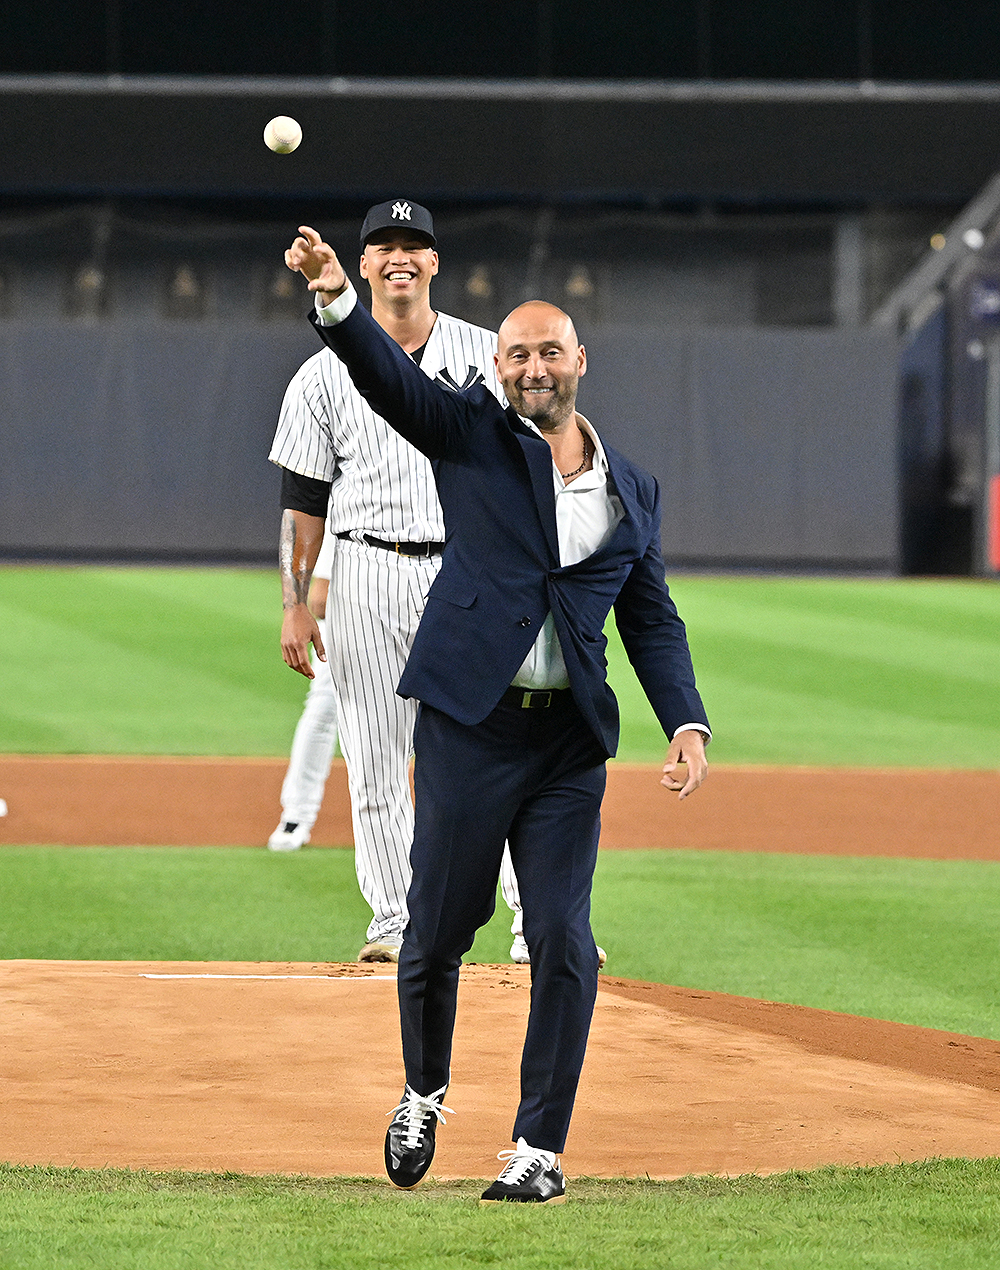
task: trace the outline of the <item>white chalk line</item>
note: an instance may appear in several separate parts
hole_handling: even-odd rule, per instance
[[[396,975],[332,975],[256,974],[194,973],[154,973],[142,972],[137,977],[158,980],[212,979],[231,980],[315,980],[360,982],[377,981],[396,981]]]

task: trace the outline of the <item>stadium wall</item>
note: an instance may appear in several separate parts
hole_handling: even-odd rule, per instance
[[[0,479],[0,553],[4,558],[269,562],[275,558],[278,517],[278,476],[265,459],[285,385],[296,367],[317,348],[310,329],[261,323],[103,321],[89,326],[17,321],[0,326],[0,404],[8,433]],[[580,405],[608,439],[653,470],[663,486],[663,552],[677,566],[896,570],[898,566],[898,486],[895,433],[896,339],[870,330],[752,328],[677,330],[608,325],[586,336],[591,368],[581,387]]]

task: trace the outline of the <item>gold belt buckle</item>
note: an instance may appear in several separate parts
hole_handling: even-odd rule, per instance
[[[552,703],[552,690],[525,690],[523,695],[521,708],[525,709],[540,708],[549,708]],[[535,697],[540,697],[544,695],[547,699],[543,705],[540,701],[536,706],[532,700]]]

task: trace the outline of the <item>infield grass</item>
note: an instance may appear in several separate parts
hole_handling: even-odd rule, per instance
[[[716,762],[965,767],[997,767],[1000,757],[1000,586],[989,581],[885,580],[689,576],[672,580],[672,590],[687,623],[698,679],[716,735],[711,754]],[[0,752],[249,755],[286,755],[306,684],[283,665],[278,652],[280,605],[276,569],[0,567]],[[666,744],[612,631],[608,673],[622,703],[623,731],[619,757],[632,761],[661,761]]]
[[[1000,1039],[1000,1005],[996,993],[996,933],[1000,928],[1000,863],[671,851],[602,852],[595,880],[592,924],[614,975],[804,1005]],[[353,961],[363,940],[369,914],[358,893],[351,850],[319,849],[284,855],[244,848],[7,848],[0,849],[0,957],[98,960]],[[510,943],[509,915],[501,903],[492,922],[481,931],[467,961],[507,962]]]
[[[571,1180],[567,1204],[543,1209],[513,1205],[481,1209],[476,1202],[484,1182],[428,1183],[413,1192],[394,1192],[387,1182],[0,1167],[0,1265],[5,1270],[188,1270],[354,1270],[382,1266],[419,1270],[495,1265],[514,1270],[699,1270],[718,1265],[747,1270],[993,1270],[1000,1259],[1000,1236],[996,1220],[1000,1161],[945,1160],[866,1169],[831,1168],[769,1177],[689,1178],[675,1182]]]

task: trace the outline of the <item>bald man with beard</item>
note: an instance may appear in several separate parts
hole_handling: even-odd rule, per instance
[[[431,460],[445,517],[447,546],[397,692],[420,701],[415,738],[415,827],[407,927],[399,960],[398,985],[406,1085],[385,1140],[386,1172],[398,1187],[416,1186],[433,1160],[437,1123],[444,1123],[459,969],[477,931],[492,915],[504,841],[508,841],[521,892],[532,977],[531,1004],[521,1064],[521,1095],[505,1166],[480,1202],[560,1203],[566,1195],[560,1162],[586,1047],[597,986],[598,957],[588,918],[607,762],[618,744],[618,705],[606,679],[604,623],[612,610],[626,651],[669,741],[661,784],[686,799],[707,775],[708,721],[695,681],[683,623],[668,592],[659,544],[659,490],[653,478],[606,445],[575,404],[588,359],[568,314],[540,300],[520,305],[498,332],[497,374],[510,404],[506,409],[482,386],[454,394],[432,383],[360,307],[335,253],[312,229],[303,228],[285,258],[318,294],[314,325],[375,411]]]

